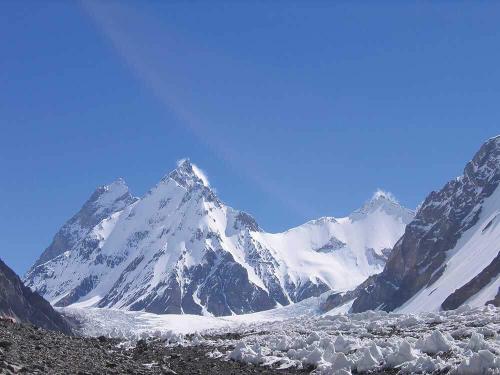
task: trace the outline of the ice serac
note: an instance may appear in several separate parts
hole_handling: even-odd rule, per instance
[[[381,309],[389,311],[396,309],[405,312],[425,311],[456,308],[465,303],[472,305],[483,305],[488,302],[498,305],[500,281],[499,275],[500,271],[499,253],[500,249],[500,191],[498,187],[500,179],[500,135],[487,141],[465,167],[463,175],[449,182],[439,191],[432,192],[424,201],[412,222],[407,226],[404,234],[395,246],[382,273],[373,276],[357,288],[351,295],[356,297],[352,306],[352,312],[359,312],[371,309]]]
[[[23,323],[30,323],[43,328],[58,331],[69,334],[72,331],[67,323],[52,307],[48,302],[25,286],[17,275],[0,259],[0,317],[7,317]]]
[[[203,172],[188,160],[181,160],[174,171],[168,174],[142,198],[128,203],[104,217],[83,236],[72,239],[73,246],[44,263],[34,267],[26,277],[27,284],[42,294],[56,306],[70,305],[108,307],[145,311],[162,314],[179,313],[221,316],[260,311],[296,302],[329,290],[344,291],[354,287],[371,275],[382,270],[386,260],[387,252],[402,234],[413,213],[402,207],[388,195],[378,193],[362,208],[348,218],[322,218],[281,233],[265,233],[251,215],[227,206],[216,196]]]

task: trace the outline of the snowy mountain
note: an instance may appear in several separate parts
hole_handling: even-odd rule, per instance
[[[48,302],[25,286],[20,279],[5,263],[0,260],[0,318],[4,317],[11,318],[17,321],[25,323],[31,323],[47,329],[59,331],[66,333],[71,333],[71,329],[64,319],[56,312]]]
[[[137,198],[132,197],[125,183],[121,178],[109,185],[97,188],[96,190],[80,210],[78,214],[73,216],[58,232],[49,246],[42,254],[32,268],[38,265],[55,258],[67,250],[72,248],[88,234],[100,221],[114,213],[122,210],[127,206],[134,202]]]
[[[479,306],[490,303],[500,306],[500,191],[498,187],[500,180],[500,135],[487,141],[466,166],[463,175],[449,182],[439,191],[432,192],[425,200],[413,220],[406,228],[405,233],[395,246],[383,272],[370,278],[353,292],[347,294],[342,298],[336,297],[337,301],[330,300],[329,308],[344,302],[350,297],[356,297],[352,305],[352,312],[358,312],[379,308],[387,311],[396,310],[403,312],[433,311],[455,309],[464,304]]]
[[[413,217],[413,213],[400,205],[388,194],[379,191],[362,208],[345,218],[327,217],[312,221],[282,233],[265,233],[250,215],[227,206],[218,199],[201,170],[187,160],[183,160],[141,199],[131,196],[122,180],[98,189],[83,207],[59,232],[51,245],[25,276],[27,284],[57,306],[81,306],[110,307],[159,313],[184,313],[221,316],[260,311],[296,302],[329,290],[344,291],[354,288],[369,276],[382,271],[389,252]]]

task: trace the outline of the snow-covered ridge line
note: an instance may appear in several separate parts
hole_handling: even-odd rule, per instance
[[[186,159],[178,162],[177,168],[168,174],[141,198],[133,198],[122,180],[97,190],[84,206],[56,236],[53,243],[43,255],[44,262],[38,261],[26,276],[26,283],[57,306],[79,305],[149,311],[154,313],[232,315],[265,310],[294,303],[330,290],[345,291],[355,287],[369,276],[382,270],[390,249],[403,233],[405,226],[413,217],[413,212],[403,207],[388,193],[377,192],[362,208],[345,218],[326,218],[310,222],[282,233],[265,233],[250,215],[227,206],[218,198],[201,169]]]

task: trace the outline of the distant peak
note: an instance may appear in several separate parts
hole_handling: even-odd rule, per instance
[[[210,187],[208,179],[203,171],[189,160],[188,158],[184,158],[177,162],[177,168],[166,177],[173,179],[179,184],[185,187],[191,187],[195,185],[202,185],[206,187]]]
[[[465,177],[474,180],[477,185],[479,180],[485,181],[497,175],[499,170],[498,166],[500,161],[500,136],[496,136],[489,139],[481,146],[479,150],[474,156],[470,162],[468,162],[464,170],[464,174],[457,179],[459,180]],[[479,185],[483,185],[480,182]]]
[[[395,196],[392,193],[379,189],[373,193],[372,197],[369,202],[383,201],[387,201],[391,203],[398,204],[399,206],[399,203]]]
[[[389,207],[394,206],[399,207],[401,206],[399,202],[393,194],[387,191],[382,190],[378,188],[373,194],[370,200],[367,201],[360,210],[364,212],[370,212],[375,210],[381,207]]]
[[[99,186],[94,193],[94,198],[96,198],[105,195],[115,195],[120,196],[125,194],[129,192],[129,189],[124,179],[122,178],[118,178],[110,183],[106,185]]]
[[[176,164],[177,164],[177,168],[184,169],[188,169],[192,168],[192,165],[189,158],[185,158],[178,160]]]
[[[107,205],[113,202],[118,199],[131,200],[136,199],[131,196],[129,189],[124,179],[118,178],[109,184],[98,187],[93,194],[89,200],[99,205]]]
[[[489,138],[487,142],[494,142],[498,144],[500,144],[500,135],[495,135],[497,136],[491,137],[490,140]]]
[[[392,216],[401,217],[405,223],[410,222],[414,216],[414,212],[402,206],[393,194],[384,190],[378,189],[366,203],[359,209],[355,211],[349,216],[353,221],[364,217],[379,210],[381,210]]]
[[[128,187],[124,179],[120,177],[119,177],[111,183],[107,185],[104,186],[105,189],[109,191],[109,190],[118,189],[124,189],[128,190]]]
[[[479,150],[474,157],[472,161],[476,161],[476,163],[480,163],[480,159],[485,159],[484,156],[490,154],[494,154],[495,157],[498,156],[499,151],[500,147],[500,135],[495,136],[489,139],[485,142],[483,144]]]

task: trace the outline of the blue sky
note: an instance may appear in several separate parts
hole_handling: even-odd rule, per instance
[[[51,240],[58,228],[78,209],[97,186],[123,176],[135,194],[140,196],[175,166],[176,160],[188,156],[206,172],[222,200],[234,207],[251,212],[265,230],[279,231],[323,215],[343,216],[360,206],[378,187],[392,192],[405,206],[414,207],[432,190],[440,188],[447,180],[457,175],[485,139],[500,133],[500,41],[500,4],[491,2],[387,2],[378,4],[337,2],[218,2],[208,5],[201,2],[4,2],[0,5],[0,127],[1,213],[0,256],[19,273],[23,273]]]

